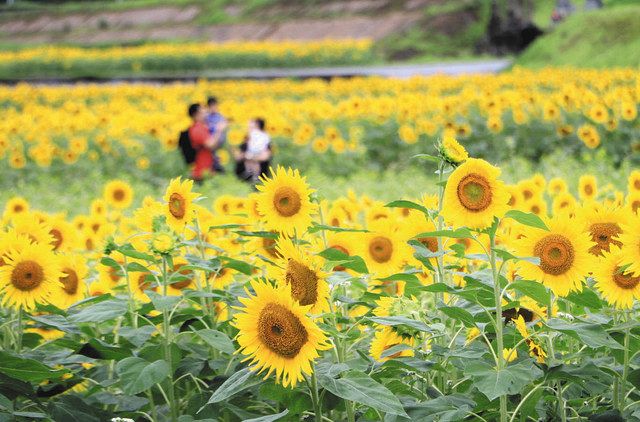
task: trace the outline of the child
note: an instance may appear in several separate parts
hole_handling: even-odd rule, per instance
[[[268,168],[271,157],[271,141],[269,136],[265,131],[265,120],[261,118],[256,118],[249,121],[248,130],[248,135],[245,144],[241,145],[241,151],[237,157],[239,168],[245,167],[238,174],[241,178],[255,182],[259,180],[260,175],[265,172]]]

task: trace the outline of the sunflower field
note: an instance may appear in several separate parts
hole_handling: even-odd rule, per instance
[[[578,191],[571,192],[565,179],[537,176],[511,185],[502,180],[501,169],[470,154],[454,137],[447,136],[419,157],[426,171],[437,172],[432,194],[385,203],[351,192],[329,202],[296,170],[277,166],[250,195],[204,198],[190,180],[172,179],[162,197],[145,197],[134,210],[135,190],[123,180],[110,180],[84,213],[54,214],[32,208],[28,200],[16,195],[5,204],[0,235],[0,420],[108,421],[411,421],[640,420],[640,328],[637,311],[640,288],[640,171],[630,173],[625,191],[599,184],[592,175],[581,176]]]
[[[243,141],[248,120],[257,116],[265,117],[279,164],[342,176],[366,169],[374,171],[407,164],[407,159],[432,147],[434,138],[450,135],[460,140],[473,156],[501,162],[516,156],[535,162],[557,151],[579,160],[601,154],[617,166],[627,160],[631,165],[640,162],[640,122],[637,111],[640,98],[640,77],[634,69],[601,70],[549,69],[536,72],[516,69],[499,75],[486,75],[417,77],[403,80],[374,77],[330,80],[221,81],[159,85],[147,84],[69,85],[53,86],[21,84],[0,87],[0,103],[4,109],[0,129],[0,177],[7,179],[43,169],[47,172],[71,173],[85,170],[84,166],[101,169],[107,177],[118,178],[122,168],[139,169],[153,177],[169,178],[184,171],[177,148],[178,133],[190,125],[185,106],[214,94],[221,100],[221,112],[231,121],[227,148],[219,152],[223,164],[230,162],[231,150]]]
[[[133,46],[96,47],[38,46],[0,52],[0,79],[14,80],[23,78],[46,77],[110,77],[152,74],[157,75],[192,75],[200,71],[245,68],[292,67],[361,64],[372,62],[375,58],[371,40],[328,39],[316,41],[268,41],[212,43],[197,42],[181,43],[158,43]]]

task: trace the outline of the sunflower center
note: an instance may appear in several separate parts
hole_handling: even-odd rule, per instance
[[[588,184],[584,187],[584,190],[585,194],[589,196],[593,194],[593,186],[592,186]]]
[[[72,295],[76,294],[78,289],[79,281],[77,274],[73,269],[69,268],[64,268],[63,270],[64,276],[60,278],[60,283],[61,281],[63,285],[63,289],[67,294]]]
[[[310,269],[306,266],[290,258],[287,265],[285,278],[287,283],[291,285],[291,290],[293,298],[297,300],[303,306],[316,304],[318,294],[317,290],[318,286],[318,278],[315,272]]]
[[[537,242],[534,248],[534,255],[540,258],[540,262],[539,266],[545,273],[557,276],[563,274],[569,270],[574,261],[575,253],[573,246],[569,239],[561,235],[553,234],[546,236]]]
[[[42,267],[34,261],[28,260],[17,263],[11,273],[11,284],[17,289],[23,291],[30,291],[38,288],[44,279],[44,272]]]
[[[597,243],[590,248],[590,252],[595,256],[601,255],[602,251],[607,251],[608,253],[611,244],[618,246],[622,246],[621,242],[615,239],[622,231],[618,224],[614,223],[595,223],[590,226],[590,232],[592,240]]]
[[[640,277],[636,277],[629,273],[622,273],[620,267],[616,267],[615,273],[614,274],[613,279],[616,285],[622,289],[628,290],[633,289],[640,283]]]
[[[636,179],[638,180],[634,180],[633,185],[636,190],[640,190],[640,179]]]
[[[293,312],[281,305],[274,303],[269,303],[264,306],[258,318],[258,335],[262,343],[267,346],[270,350],[282,357],[290,359],[296,357],[302,348],[308,342],[308,334],[303,324]]]
[[[281,186],[276,191],[273,200],[273,205],[279,214],[286,217],[290,217],[298,213],[301,208],[301,199],[299,194],[293,189],[287,186]]]
[[[169,202],[168,207],[169,205],[169,211],[174,218],[181,219],[185,216],[186,210],[186,202],[183,196],[175,192],[170,195]]]
[[[417,240],[423,245],[431,252],[434,253],[438,251],[438,243],[437,238],[433,237],[427,237],[423,238],[418,238]]]
[[[61,246],[63,242],[63,238],[62,234],[59,229],[54,228],[50,230],[50,234],[54,237],[53,247],[55,251],[56,250]]]
[[[393,247],[392,243],[387,237],[377,236],[370,241],[369,246],[369,252],[372,257],[375,261],[379,263],[383,263],[387,262],[391,259],[393,252]]]
[[[24,207],[22,205],[18,204],[14,206],[14,209],[13,207],[15,213],[19,213],[23,211],[24,209]]]
[[[123,189],[117,189],[113,191],[113,199],[118,202],[120,202],[124,200],[126,195]]]
[[[491,188],[487,179],[477,174],[469,174],[460,181],[457,188],[457,195],[460,202],[467,210],[474,212],[479,212],[488,208],[491,203],[492,197]]]

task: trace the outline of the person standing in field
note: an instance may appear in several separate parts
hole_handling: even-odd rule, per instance
[[[218,125],[222,122],[226,122],[227,121],[223,115],[219,111],[217,98],[211,95],[207,100],[207,108],[206,123],[212,136],[216,134]],[[226,134],[224,129],[221,129],[219,135],[220,142],[212,153],[213,155],[213,170],[217,173],[224,173],[225,169],[221,164],[219,158],[216,153],[216,150],[223,147],[226,142]]]
[[[194,164],[192,170],[192,178],[197,181],[202,181],[204,175],[210,172],[214,171],[214,151],[219,148],[221,136],[226,128],[227,124],[226,120],[222,120],[216,124],[214,133],[212,135],[206,122],[207,114],[201,105],[196,103],[189,106],[188,113],[192,120],[192,124],[188,131],[190,141],[193,148],[196,152]]]
[[[235,153],[236,165],[236,175],[241,179],[255,183],[257,183],[261,175],[267,175],[272,157],[272,149],[271,140],[265,129],[267,124],[263,118],[254,118],[249,121],[247,138],[245,142],[240,145],[240,150]]]

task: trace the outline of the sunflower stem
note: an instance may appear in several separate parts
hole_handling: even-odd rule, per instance
[[[623,368],[622,379],[620,383],[620,387],[621,391],[618,398],[620,402],[616,404],[621,413],[624,408],[625,401],[626,395],[626,387],[629,369],[629,362],[630,358],[629,354],[630,338],[630,329],[628,325],[629,319],[629,311],[625,311],[624,315],[625,325],[624,348],[624,355]]]
[[[442,159],[438,167],[438,206],[437,229],[440,232],[444,227],[444,220],[441,214],[444,195],[444,186],[442,186],[445,163]],[[444,275],[444,259],[443,255],[439,255],[436,259],[437,263],[437,269],[436,274],[437,282],[442,283],[446,283]],[[445,394],[445,375],[443,374],[434,380],[439,390]],[[443,300],[443,294],[437,291],[434,297],[436,309],[440,301]],[[443,244],[442,237],[438,236],[437,238],[438,252],[443,250]],[[443,335],[436,340],[441,346],[445,346],[446,340]],[[442,317],[446,328],[446,317],[443,313]]]
[[[555,387],[557,399],[558,408],[558,412],[560,416],[561,422],[566,422],[567,418],[564,399],[563,396],[560,381],[557,381]],[[553,308],[555,300],[554,294],[551,290],[549,298],[549,303],[547,309],[547,319],[551,319],[553,315]],[[553,340],[550,335],[548,335],[549,353],[549,358],[552,364],[555,362],[555,353]]]
[[[171,354],[171,341],[170,337],[171,333],[170,326],[170,319],[168,310],[164,306],[163,311],[164,347],[164,353],[165,359],[170,367],[169,378],[168,394],[170,413],[172,422],[176,422],[178,418],[178,410],[175,397],[173,374],[173,368]],[[163,294],[166,298],[168,292],[167,265],[167,260],[164,254],[162,256],[162,272]]]
[[[319,398],[318,389],[317,379],[314,366],[312,363],[312,372],[311,377],[310,386],[309,386],[314,410],[315,420],[317,422],[322,422],[323,420],[321,406]]]
[[[495,243],[495,230],[490,230],[490,247],[489,256],[494,287],[494,295],[496,307],[495,329],[496,333],[497,349],[496,353],[498,364],[498,370],[502,370],[505,366],[505,360],[503,352],[504,347],[503,330],[502,303],[502,292],[500,280],[500,275],[496,264]],[[500,422],[506,422],[508,417],[507,406],[507,399],[506,395],[502,395],[499,397],[500,405]]]
[[[17,330],[16,351],[18,353],[20,353],[22,349],[23,331],[23,314],[24,312],[22,307],[23,306],[19,307],[17,319],[18,325]]]

